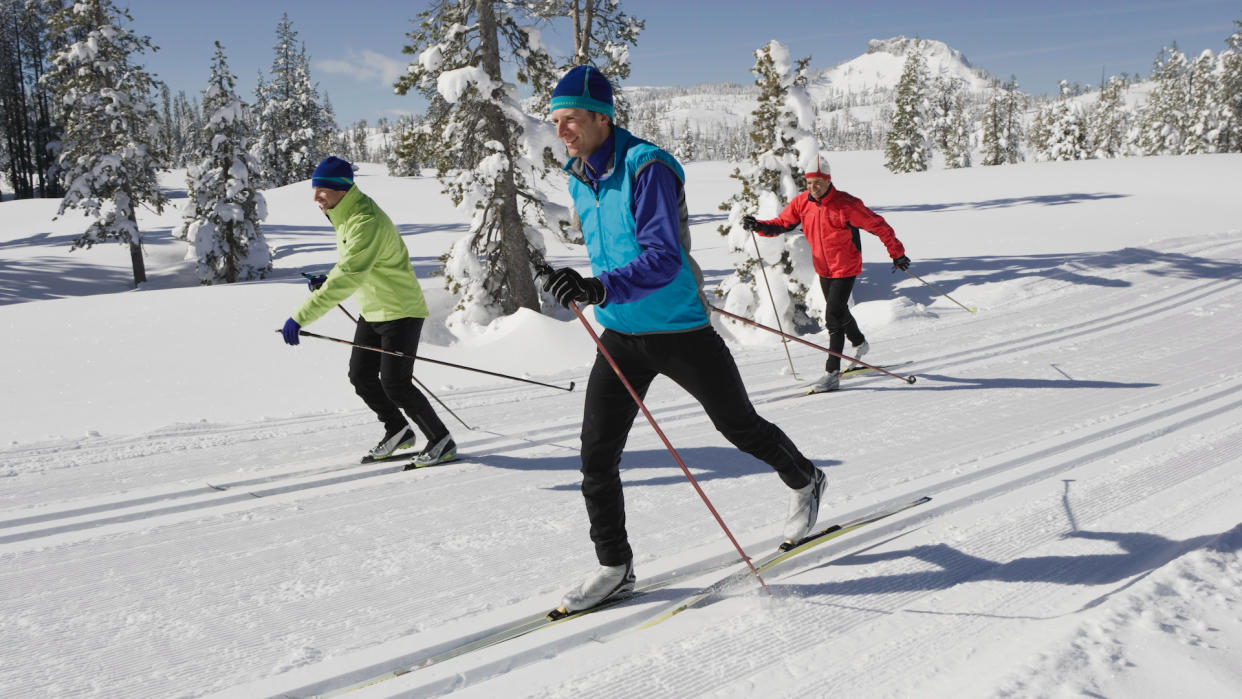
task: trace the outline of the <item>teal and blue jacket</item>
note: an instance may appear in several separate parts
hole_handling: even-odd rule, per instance
[[[616,126],[611,136],[586,160],[572,158],[564,168],[570,175],[570,189],[594,274],[606,288],[605,302],[594,309],[597,321],[606,328],[628,334],[680,332],[709,326],[709,310],[702,294],[702,272],[689,254],[691,245],[682,166],[670,154]]]

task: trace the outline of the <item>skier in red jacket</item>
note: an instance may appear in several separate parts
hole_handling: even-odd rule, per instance
[[[847,337],[853,346],[852,357],[859,358],[870,349],[847,303],[856,279],[862,268],[860,229],[869,231],[883,241],[896,269],[907,270],[910,263],[902,244],[884,218],[870,210],[861,200],[832,186],[829,163],[821,156],[817,156],[815,171],[806,173],[807,190],[795,197],[775,219],[760,221],[749,215],[742,217],[743,228],[768,237],[778,236],[800,226],[811,247],[814,268],[819,277],[826,304],[826,323],[830,338],[829,349],[841,353]],[[826,373],[812,388],[813,392],[835,391],[839,388],[840,356],[830,355],[825,365]]]

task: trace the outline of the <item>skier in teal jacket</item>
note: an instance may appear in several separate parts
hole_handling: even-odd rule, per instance
[[[815,523],[826,478],[778,427],[758,415],[749,399],[732,355],[710,323],[710,310],[702,293],[702,276],[691,255],[683,169],[670,154],[614,125],[611,84],[596,68],[581,65],[569,71],[557,85],[550,103],[552,120],[569,154],[570,190],[583,233],[593,276],[585,277],[569,266],[553,271],[543,285],[562,304],[593,304],[596,320],[606,328],[599,339],[641,397],[658,374],[666,376],[699,400],[717,429],[734,445],[770,465],[791,491],[784,532],[786,539],[801,540]],[[639,408],[603,356],[598,353],[588,381],[581,435],[582,489],[600,568],[562,598],[561,612],[579,611],[632,592],[635,581],[619,469],[622,451]]]

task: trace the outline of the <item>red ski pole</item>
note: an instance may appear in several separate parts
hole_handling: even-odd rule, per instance
[[[845,355],[795,336],[783,332],[736,314],[734,314],[714,306],[710,306],[712,310],[725,316],[757,327],[798,342],[841,358],[846,359],[879,372],[902,380],[910,384],[915,383],[916,377],[912,375],[908,376],[902,376],[850,356]]]
[[[614,372],[625,387],[665,446],[718,523],[728,538],[766,592],[771,595],[771,591],[761,577],[759,572],[746,554],[704,492],[654,418],[636,391],[627,379],[575,302],[570,301],[569,306],[581,322],[594,341],[601,354],[609,363]]]

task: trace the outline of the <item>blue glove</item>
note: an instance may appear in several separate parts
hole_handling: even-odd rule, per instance
[[[299,332],[301,328],[300,324],[290,317],[285,323],[281,332],[285,342],[290,345],[298,345],[300,342]]]
[[[302,274],[307,280],[308,289],[313,292],[319,288],[327,281],[327,275],[312,275],[305,273]]]
[[[600,304],[605,300],[606,291],[602,283],[595,277],[584,278],[574,269],[566,267],[555,271],[550,274],[543,285],[543,290],[551,293],[562,306],[568,307],[570,303],[575,301],[581,304]]]

